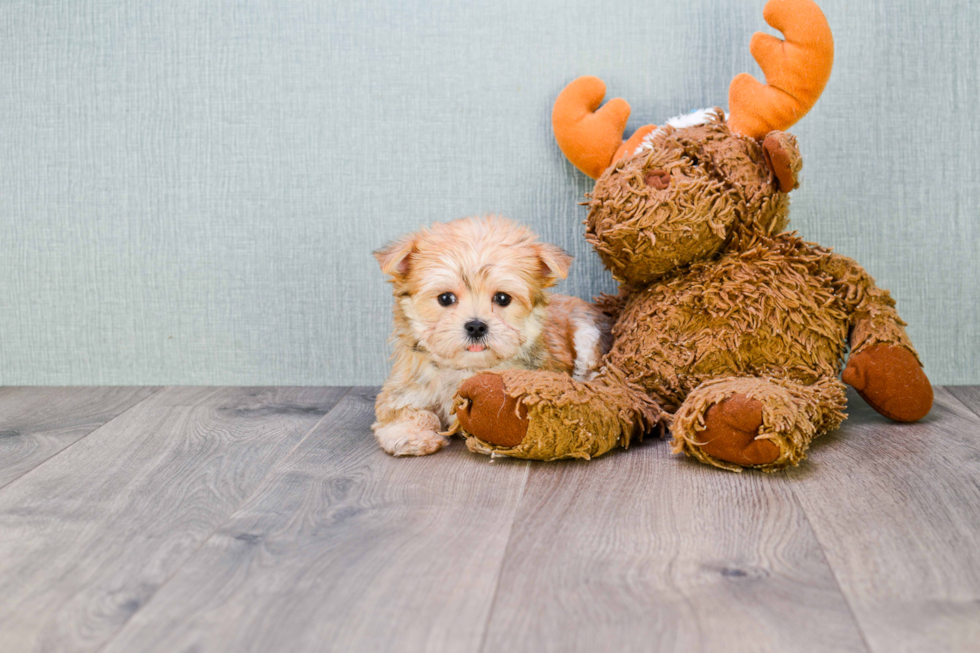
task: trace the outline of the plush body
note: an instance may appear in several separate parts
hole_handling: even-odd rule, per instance
[[[626,123],[616,99],[597,111],[605,86],[594,78],[581,78],[562,91],[553,118],[561,147],[582,170],[599,177],[588,201],[587,237],[620,285],[619,297],[605,299],[604,309],[614,316],[614,342],[598,377],[586,383],[546,373],[506,372],[494,380],[483,374],[462,385],[457,415],[474,451],[537,459],[596,456],[662,426],[670,425],[676,449],[710,464],[734,470],[749,466],[771,471],[802,461],[813,438],[840,425],[846,396],[840,373],[881,414],[902,422],[922,418],[931,408],[932,391],[891,299],[856,262],[786,232],[790,191],[796,188],[802,164],[794,136],[771,127],[787,107],[774,107],[772,116],[742,115],[728,119],[719,108],[672,121],[665,126],[643,128],[627,142],[608,141],[608,130],[595,127],[602,116]],[[812,105],[828,77],[833,45],[825,22],[794,29],[789,19],[801,16],[822,22],[823,16],[810,0],[771,0],[766,19],[787,33],[792,56],[810,49],[795,71],[811,83],[808,93],[796,92]],[[773,64],[764,57],[780,50],[755,46],[753,50],[769,77]],[[792,89],[792,61],[784,62],[778,78]],[[494,425],[488,417],[503,410],[513,417]],[[745,87],[736,77],[732,99]],[[826,71],[808,69],[824,59]],[[603,166],[604,151],[616,159]],[[579,142],[598,133],[598,141]]]

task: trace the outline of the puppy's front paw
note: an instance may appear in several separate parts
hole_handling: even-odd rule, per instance
[[[412,422],[395,422],[376,429],[375,436],[383,449],[388,453],[395,456],[419,456],[428,455],[436,452],[448,444],[449,440],[434,430],[422,427]]]

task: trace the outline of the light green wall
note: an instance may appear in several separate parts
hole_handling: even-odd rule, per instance
[[[586,297],[614,286],[582,239],[584,209],[577,204],[591,184],[560,157],[549,128],[550,104],[564,84],[580,74],[597,74],[634,106],[630,129],[702,106],[725,105],[729,79],[742,70],[759,73],[747,50],[751,32],[762,27],[762,0],[613,1],[541,0],[352,2],[293,0],[139,2],[6,0],[0,14],[0,384],[378,384],[385,376],[390,293],[369,252],[383,242],[427,222],[496,211],[527,222],[578,258],[562,291]],[[821,102],[796,129],[805,160],[803,186],[794,194],[793,225],[806,237],[857,259],[893,294],[935,383],[980,383],[980,92],[980,3],[822,0],[837,37],[837,67]]]

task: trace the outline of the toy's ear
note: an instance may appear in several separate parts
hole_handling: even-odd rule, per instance
[[[541,271],[543,276],[554,282],[558,280],[567,278],[569,269],[574,258],[561,248],[547,243],[537,243],[538,255],[541,261]]]
[[[372,253],[378,261],[383,273],[397,277],[405,277],[409,272],[411,260],[411,254],[416,250],[416,236],[413,234],[391,243]]]
[[[775,131],[768,134],[763,142],[763,151],[766,162],[775,177],[777,186],[781,192],[788,193],[799,186],[799,175],[802,168],[802,161],[795,136],[784,132]]]

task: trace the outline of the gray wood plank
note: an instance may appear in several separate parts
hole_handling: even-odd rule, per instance
[[[8,387],[0,389],[0,488],[27,472],[157,391],[155,387],[94,387],[78,388],[56,387]]]
[[[944,389],[954,396],[970,409],[976,415],[980,416],[980,386],[946,386]]]
[[[670,454],[667,442],[653,441],[588,462],[557,463],[533,466],[508,549],[483,651],[676,651],[685,653],[723,651],[867,651],[859,630],[802,510],[788,488],[775,484],[772,476],[755,473],[732,474]]]
[[[51,460],[14,481],[0,495],[0,652],[98,650],[250,495],[278,461],[283,460],[345,393],[346,389],[283,388],[167,389],[109,422]]]
[[[392,458],[381,451],[371,435],[374,390],[352,391],[243,506],[127,625],[106,649],[107,653],[158,651],[474,651],[479,648],[504,550],[528,468],[526,461],[494,461],[468,453],[459,441],[435,455],[422,458]]]
[[[808,464],[778,480],[792,489],[800,500],[872,649],[879,653],[980,651],[980,419],[943,388],[937,388],[934,410],[922,423],[901,425],[878,416],[855,394],[849,395],[849,421],[817,447]]]

